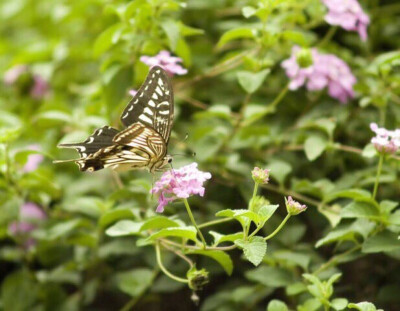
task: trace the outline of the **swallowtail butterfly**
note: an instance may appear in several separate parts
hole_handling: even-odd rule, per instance
[[[173,91],[170,80],[166,72],[160,66],[155,66],[150,70],[146,80],[124,110],[121,117],[121,121],[126,128],[121,131],[107,125],[98,129],[83,142],[79,143],[61,144],[57,147],[66,148],[76,148],[81,158],[73,160],[79,167],[80,171],[95,171],[107,167],[117,171],[124,170],[148,168],[151,173],[160,170],[172,161],[172,157],[167,154],[167,147],[170,136],[174,113]]]

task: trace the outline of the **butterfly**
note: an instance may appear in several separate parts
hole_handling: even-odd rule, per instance
[[[79,167],[80,171],[86,171],[93,172],[107,167],[117,171],[136,169],[147,169],[151,172],[160,171],[167,165],[172,162],[172,156],[167,154],[167,149],[174,117],[174,103],[172,86],[168,75],[160,66],[153,66],[149,72],[145,81],[126,107],[121,116],[121,122],[126,128],[121,131],[107,125],[98,129],[83,142],[77,143],[59,144],[59,148],[75,148],[79,154],[81,158],[67,161],[74,161]]]

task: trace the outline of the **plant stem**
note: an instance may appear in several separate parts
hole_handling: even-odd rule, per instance
[[[165,267],[162,262],[161,255],[160,247],[159,242],[156,242],[155,246],[156,252],[156,257],[158,265],[163,273],[172,279],[178,282],[184,283],[188,283],[189,282],[188,279],[181,278],[170,273]]]
[[[264,238],[264,240],[268,240],[275,236],[282,228],[289,219],[292,216],[289,214],[287,214],[283,221],[281,223],[275,230],[275,231],[271,233],[271,234]]]
[[[337,27],[331,27],[320,42],[317,46],[319,47],[323,46],[330,41],[336,32],[337,31]]]
[[[198,234],[199,235],[201,240],[203,244],[203,248],[206,249],[207,247],[207,245],[203,235],[200,230],[196,223],[192,213],[188,202],[187,199],[183,199],[187,212],[191,221],[193,225],[196,229]]]
[[[253,192],[252,199],[256,197],[258,189],[259,183],[257,182],[256,181],[254,187]]]
[[[203,224],[198,225],[198,228],[202,228],[218,224],[227,222],[235,219],[233,218],[222,218],[224,219],[219,219],[203,223]]]
[[[384,156],[383,153],[381,153],[379,159],[377,171],[376,178],[373,191],[373,199],[377,198],[376,197],[377,192],[382,168]]]
[[[285,96],[287,93],[289,89],[289,84],[287,84],[280,92],[274,100],[269,106],[268,104],[268,108],[273,109],[278,105]]]
[[[324,271],[336,263],[342,257],[344,257],[360,249],[362,247],[359,245],[356,246],[344,252],[333,257],[331,257],[331,259],[320,266],[317,270],[313,272],[313,275],[317,275],[323,271]]]

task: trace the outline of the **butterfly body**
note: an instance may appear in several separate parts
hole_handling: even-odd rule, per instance
[[[156,66],[151,69],[144,83],[122,113],[121,120],[126,127],[122,132],[108,126],[98,129],[82,143],[66,144],[58,145],[63,148],[75,148],[80,155],[79,159],[74,160],[81,171],[95,171],[107,167],[118,171],[136,169],[148,169],[151,173],[160,170],[173,160],[167,153],[167,147],[172,125],[174,112],[173,105],[173,90],[167,74],[161,67]]]

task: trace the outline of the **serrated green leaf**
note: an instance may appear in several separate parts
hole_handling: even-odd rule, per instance
[[[219,263],[228,275],[231,275],[233,270],[233,263],[229,255],[222,251],[216,250],[198,250],[194,251],[191,251],[187,254],[197,254],[209,257],[213,259]]]
[[[255,92],[262,84],[267,76],[270,72],[269,68],[263,70],[256,73],[247,71],[239,71],[237,74],[238,81],[241,86],[246,92],[250,94]]]
[[[259,236],[255,236],[248,241],[242,240],[244,239],[235,240],[234,243],[243,250],[243,252],[247,260],[248,260],[256,266],[260,264],[264,257],[266,253],[267,247],[267,242],[263,239],[264,238]]]

